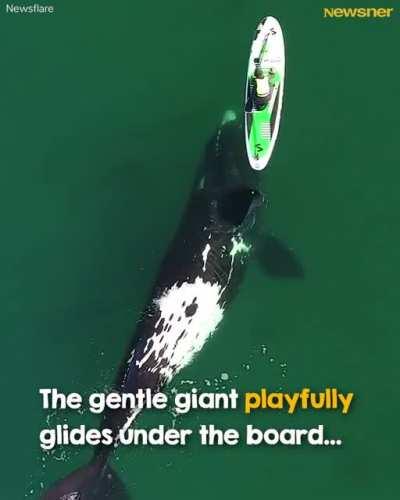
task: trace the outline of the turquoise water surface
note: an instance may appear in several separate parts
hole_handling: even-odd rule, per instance
[[[1,499],[39,498],[41,490],[90,458],[90,450],[65,447],[42,454],[37,436],[41,428],[61,422],[98,424],[91,416],[43,412],[37,389],[45,386],[87,393],[109,387],[183,209],[204,147],[226,108],[241,110],[249,44],[258,19],[269,13],[278,17],[284,29],[287,59],[285,102],[279,140],[262,182],[270,202],[263,218],[263,233],[273,234],[291,248],[304,269],[304,278],[270,278],[256,259],[252,260],[242,289],[219,329],[194,362],[173,381],[175,389],[215,387],[251,391],[264,387],[291,392],[307,386],[319,391],[331,386],[356,395],[349,415],[332,412],[261,413],[248,417],[239,412],[194,413],[178,418],[176,425],[193,428],[206,422],[242,429],[248,423],[262,427],[309,427],[323,423],[330,436],[344,440],[342,447],[202,447],[195,441],[185,448],[142,448],[117,450],[114,464],[135,499],[293,498],[339,500],[396,499],[399,488],[397,452],[399,317],[398,297],[399,199],[398,122],[400,74],[397,59],[399,12],[389,19],[323,19],[322,7],[376,5],[372,2],[270,1],[136,2],[121,0],[117,2],[57,0],[53,16],[9,15],[1,4],[0,33],[2,52],[0,149],[1,153],[1,202],[2,462]],[[141,418],[142,425],[172,424],[174,416],[149,412]]]

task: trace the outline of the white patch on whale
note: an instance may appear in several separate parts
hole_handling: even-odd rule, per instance
[[[241,235],[240,234],[238,238],[234,237],[231,238],[232,246],[232,248],[230,252],[230,256],[233,258],[239,253],[247,253],[251,250],[251,245],[247,245],[244,241]]]
[[[79,500],[80,498],[80,493],[78,492],[73,492],[62,496],[60,499],[61,500]]]
[[[229,254],[231,258],[231,263],[230,270],[227,282],[227,286],[228,285],[231,279],[234,267],[234,261],[237,254],[242,253],[247,254],[250,250],[252,245],[248,245],[245,243],[241,234],[239,234],[236,238],[235,236],[231,238],[232,248]],[[241,259],[241,262],[243,262],[243,259]]]
[[[230,252],[231,262],[228,279],[224,287],[217,283],[211,284],[198,276],[193,283],[185,282],[179,285],[175,284],[170,288],[165,289],[159,298],[154,300],[160,315],[154,327],[156,330],[163,320],[163,329],[159,332],[155,331],[152,336],[147,339],[143,357],[135,362],[137,368],[146,367],[146,362],[152,358],[148,370],[154,373],[158,371],[167,383],[172,379],[174,375],[187,365],[202,348],[205,343],[215,330],[223,317],[224,308],[220,301],[222,295],[229,284],[233,272],[235,257],[239,254],[247,254],[252,247],[244,242],[242,235],[238,235],[231,238],[232,247]],[[139,413],[141,409],[133,409],[122,428],[122,432],[128,429]],[[211,246],[207,243],[202,254],[205,267]],[[185,314],[186,308],[192,304],[196,305],[194,313],[188,316]],[[135,354],[135,349],[133,349],[127,362],[129,364],[133,361]],[[227,249],[224,244],[222,249],[224,253]],[[210,232],[208,240],[212,239]]]
[[[203,268],[202,268],[205,273],[206,270],[206,266],[208,254],[211,248],[210,244],[208,243],[207,243],[202,253],[203,263]]]
[[[126,421],[122,427],[120,431],[116,437],[114,443],[114,447],[117,447],[120,440],[120,433],[122,434],[126,432],[134,421],[139,413],[140,413],[142,409],[140,408],[132,408]]]
[[[137,368],[142,368],[150,358],[155,359],[155,363],[148,368],[153,372],[159,372],[168,383],[175,374],[190,362],[195,354],[200,351],[209,336],[213,333],[223,317],[223,309],[219,302],[221,295],[221,286],[216,283],[205,282],[198,276],[193,283],[185,282],[179,285],[175,284],[170,288],[164,291],[160,298],[155,300],[160,312],[160,316],[156,324],[155,329],[164,319],[164,326],[162,332],[156,332],[148,339],[142,359],[136,361]]]

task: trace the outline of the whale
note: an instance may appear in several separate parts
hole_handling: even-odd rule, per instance
[[[121,364],[114,387],[119,393],[136,393],[140,390],[150,390],[155,393],[160,391],[185,367],[195,358],[207,341],[216,331],[239,289],[257,234],[256,228],[259,210],[265,206],[265,198],[259,187],[259,174],[250,168],[246,160],[246,153],[242,137],[242,127],[232,110],[224,113],[219,127],[206,146],[181,220],[164,258],[144,309],[138,321],[133,339]],[[99,445],[94,451],[93,458],[88,464],[55,483],[43,496],[43,500],[86,500],[101,499],[124,500],[130,498],[122,482],[108,463],[114,447],[118,445],[118,432],[129,428],[136,420],[140,411],[135,410],[105,410],[102,424],[103,428],[111,429],[114,437],[114,446]]]

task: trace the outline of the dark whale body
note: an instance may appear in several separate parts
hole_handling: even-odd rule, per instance
[[[149,389],[156,392],[169,382],[177,372],[187,365],[215,330],[223,317],[225,310],[238,288],[252,243],[251,236],[254,231],[256,209],[262,205],[264,199],[258,190],[257,175],[251,170],[246,161],[241,129],[230,114],[231,119],[223,121],[222,125],[208,145],[188,205],[176,234],[163,261],[147,305],[138,323],[135,337],[121,366],[115,386],[116,391],[134,393],[139,389]],[[44,495],[43,500],[62,500],[125,499],[129,498],[116,475],[106,463],[112,447],[97,447],[93,460],[87,465],[58,482]],[[115,437],[120,429],[130,426],[137,414],[119,410],[105,413],[103,427],[112,429]]]

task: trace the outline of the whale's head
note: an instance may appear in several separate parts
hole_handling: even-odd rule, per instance
[[[202,176],[199,182],[200,187],[206,192],[210,200],[211,212],[214,227],[220,230],[234,233],[238,231],[243,232],[253,227],[256,220],[257,209],[264,204],[264,197],[259,188],[259,173],[254,171],[250,166],[247,159],[243,130],[234,112],[229,109],[224,115],[220,126],[212,139],[207,146]]]

